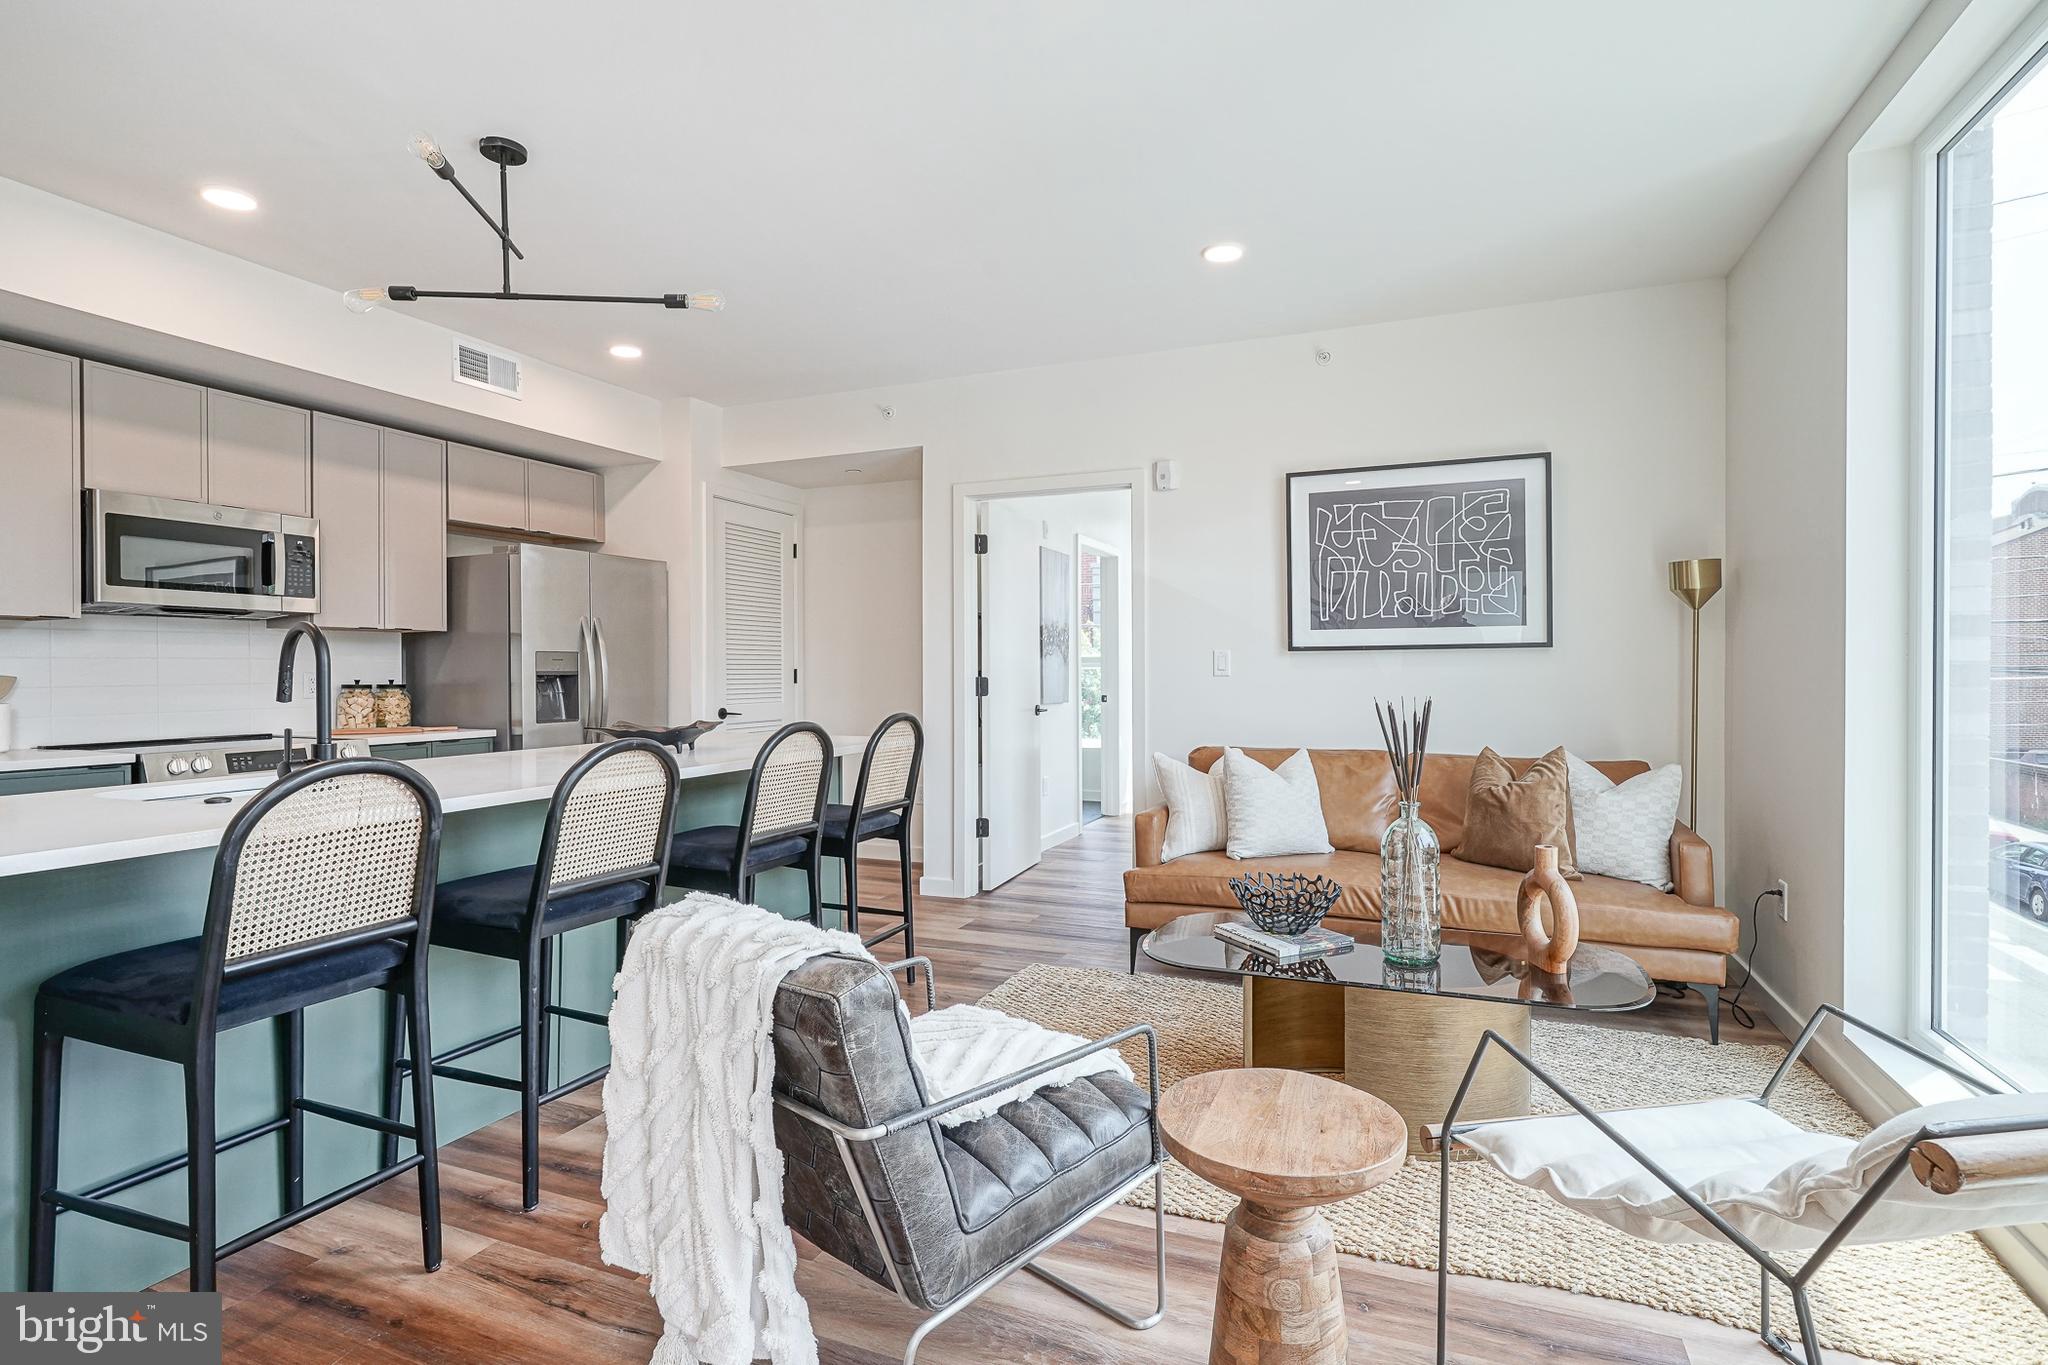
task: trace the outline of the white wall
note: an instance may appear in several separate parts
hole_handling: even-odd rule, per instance
[[[1151,642],[1133,677],[1154,749],[1176,753],[1206,742],[1376,746],[1367,708],[1373,695],[1434,694],[1439,749],[1539,752],[1560,743],[1591,756],[1681,761],[1687,736],[1687,614],[1664,586],[1665,560],[1720,553],[1723,544],[1724,290],[1717,280],[1451,316],[728,409],[722,427],[728,466],[914,445],[924,450],[923,712],[929,733],[927,885],[952,891],[967,848],[939,833],[956,797],[954,484],[1035,475],[1085,475],[1178,459],[1182,490],[1145,496],[1147,545],[1133,593]],[[1555,452],[1556,648],[1290,655],[1284,633],[1283,475],[1289,470],[1529,451]],[[1700,825],[1712,840],[1721,833],[1721,612],[1707,611]],[[1233,649],[1235,677],[1210,677],[1210,650]]]
[[[283,634],[261,622],[114,616],[91,616],[65,621],[0,622],[0,673],[20,680],[9,702],[16,708],[16,747],[245,733],[275,733],[287,727],[310,736],[315,724],[310,647],[300,643],[292,703],[275,702],[276,675]],[[337,686],[358,678],[374,683],[403,678],[402,637],[394,632],[334,631],[328,633]]]
[[[921,578],[921,484],[915,480],[809,489],[802,492],[804,527],[800,558],[801,667],[806,714],[833,734],[868,735],[887,716],[899,711],[919,712],[922,647]],[[913,821],[913,852],[921,856],[923,809],[920,804]]]

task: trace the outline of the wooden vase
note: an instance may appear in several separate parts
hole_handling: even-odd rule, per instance
[[[1555,846],[1536,845],[1534,867],[1523,879],[1518,894],[1518,921],[1529,961],[1548,973],[1563,973],[1579,942],[1579,920],[1576,900],[1567,881],[1560,875],[1558,850]],[[1547,899],[1551,908],[1552,930],[1546,933],[1541,906]]]

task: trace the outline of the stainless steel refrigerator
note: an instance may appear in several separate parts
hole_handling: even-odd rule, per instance
[[[626,722],[659,725],[668,722],[668,568],[663,562],[543,546],[517,545],[450,559],[448,630],[405,636],[404,654],[415,714],[441,722],[498,729],[500,746],[517,749],[585,743],[593,727]]]

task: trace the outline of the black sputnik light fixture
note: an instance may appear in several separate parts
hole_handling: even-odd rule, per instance
[[[495,219],[460,180],[446,155],[430,136],[418,134],[410,142],[411,149],[437,176],[452,186],[486,223],[500,241],[503,287],[497,291],[428,290],[412,285],[392,285],[351,290],[343,293],[343,301],[352,312],[366,313],[387,302],[400,303],[428,299],[447,299],[660,305],[666,308],[716,312],[724,308],[723,296],[715,292],[677,293],[643,296],[514,292],[512,288],[512,260],[526,258],[509,234],[509,169],[527,163],[528,151],[521,143],[505,137],[487,136],[479,140],[478,149],[485,159],[498,165],[500,185],[500,212]]]

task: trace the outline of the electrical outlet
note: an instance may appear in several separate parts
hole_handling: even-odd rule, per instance
[[[1232,656],[1230,650],[1214,650],[1212,657],[1212,675],[1218,677],[1230,677],[1232,673]]]
[[[1789,887],[1787,881],[1781,878],[1776,881],[1776,888],[1778,896],[1778,912],[1780,920],[1789,923]]]

